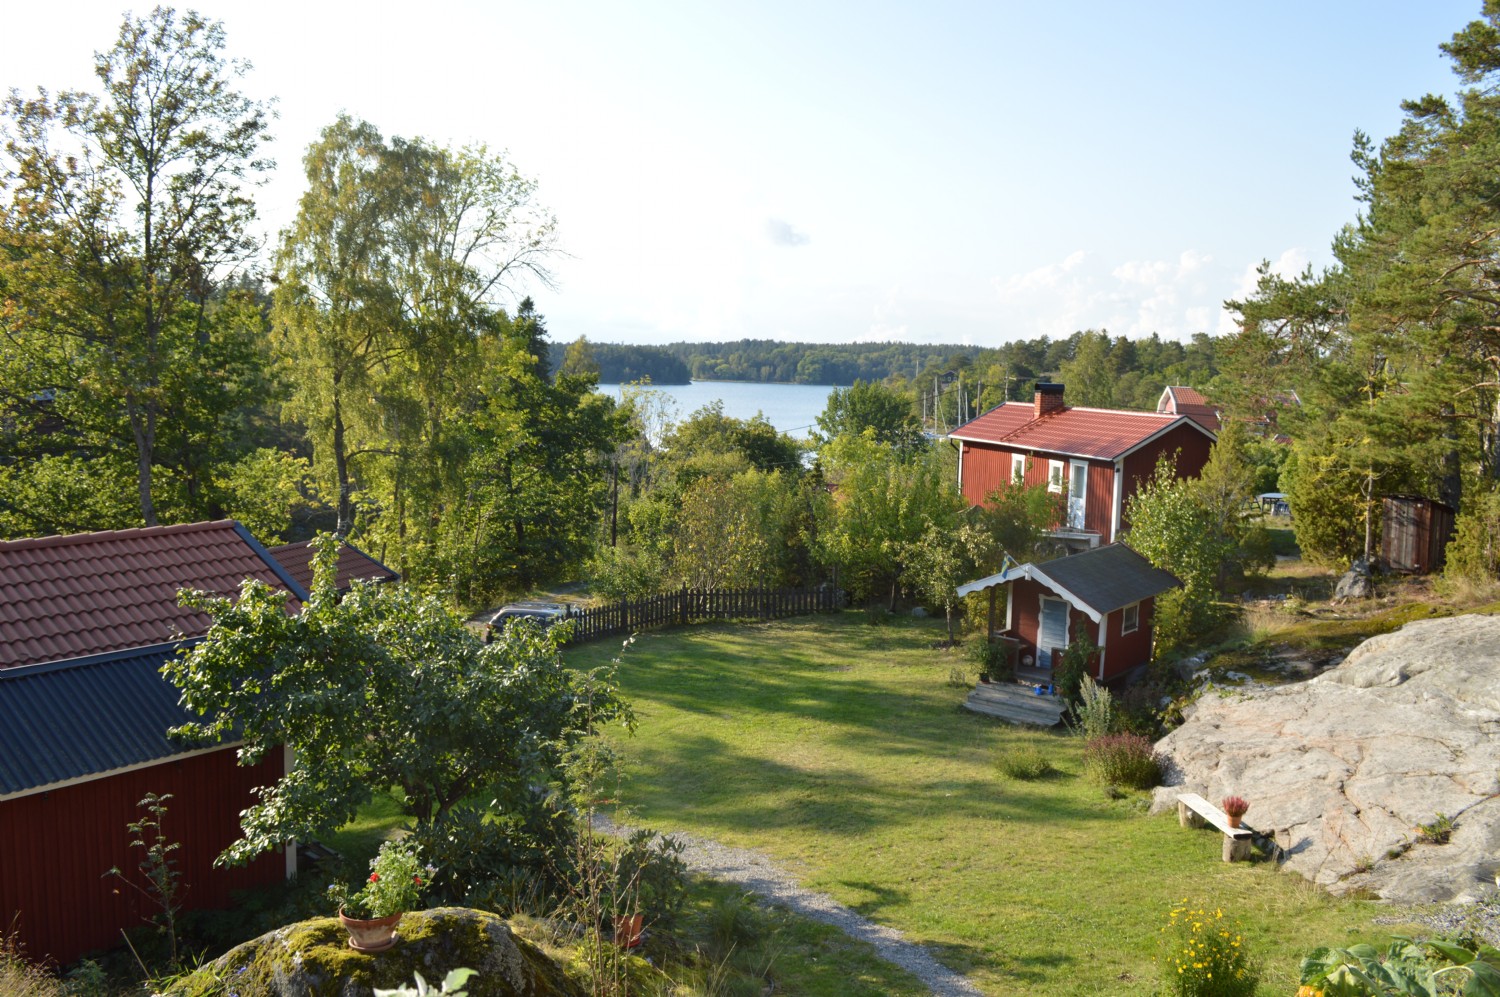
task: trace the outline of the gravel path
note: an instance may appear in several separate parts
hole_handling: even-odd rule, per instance
[[[756,850],[733,848],[680,832],[671,832],[670,836],[684,843],[683,859],[690,869],[712,878],[739,884],[764,899],[811,919],[837,927],[853,938],[870,944],[881,958],[903,968],[918,978],[938,997],[969,997],[981,994],[966,978],[941,965],[924,948],[905,939],[901,932],[869,921],[827,895],[802,888],[791,874],[776,865],[768,856]],[[631,830],[596,813],[593,826],[604,834],[621,835]]]

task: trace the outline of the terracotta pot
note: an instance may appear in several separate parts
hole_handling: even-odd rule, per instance
[[[1232,828],[1240,828],[1241,826],[1242,817],[1230,814],[1226,814],[1228,825]]]
[[[363,953],[371,953],[383,951],[393,946],[396,940],[395,929],[404,914],[399,913],[383,918],[367,920],[348,917],[341,908],[339,912],[340,921],[349,934],[349,947]]]
[[[615,942],[625,948],[635,948],[641,944],[644,918],[643,914],[637,913],[632,915],[616,916],[613,920]]]

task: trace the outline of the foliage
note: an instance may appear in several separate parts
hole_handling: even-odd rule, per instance
[[[374,997],[442,997],[467,997],[467,990],[463,988],[468,979],[476,975],[476,971],[468,968],[458,968],[447,973],[439,986],[435,988],[428,984],[419,971],[414,974],[414,986],[409,987],[405,986],[389,989],[373,988]]]
[[[1014,677],[1011,673],[1011,664],[1006,645],[983,636],[978,636],[970,640],[966,650],[967,658],[977,666],[981,676],[992,681],[1005,681]]]
[[[11,928],[0,934],[0,992],[12,997],[68,997],[69,991],[42,966],[28,960],[22,947]]]
[[[1158,784],[1161,777],[1162,761],[1146,736],[1133,733],[1115,733],[1092,738],[1085,743],[1083,763],[1086,773],[1097,783],[1107,786],[1121,786],[1136,789],[1148,789]]]
[[[1071,706],[1079,701],[1083,682],[1097,663],[1098,648],[1089,634],[1085,623],[1079,621],[1060,661],[1055,664],[1055,682],[1057,695]]]
[[[690,370],[684,362],[665,347],[635,344],[588,343],[580,338],[587,346],[594,373],[599,382],[613,384],[644,383],[659,385],[685,385],[691,382]],[[561,369],[568,370],[566,359]]]
[[[1229,817],[1242,817],[1248,812],[1249,804],[1242,797],[1231,795],[1223,798],[1221,802],[1221,808]]]
[[[306,459],[272,448],[261,448],[246,454],[227,468],[219,484],[228,514],[239,521],[264,543],[271,544],[290,527],[294,513],[310,506],[309,496],[315,493],[310,480],[310,464]]]
[[[1087,740],[1093,740],[1119,731],[1122,725],[1122,719],[1117,712],[1113,695],[1108,688],[1097,684],[1089,675],[1083,675],[1077,698],[1071,702],[1068,709],[1069,724],[1076,733]]]
[[[1055,543],[1047,534],[1062,519],[1065,509],[1066,495],[1049,491],[1044,482],[1029,486],[1001,488],[987,495],[983,504],[971,513],[977,526],[989,539],[989,547],[979,555],[979,570],[995,573],[1001,569],[1004,557],[1008,555],[1018,563],[1039,562],[1053,557]]]
[[[1282,472],[1281,484],[1293,516],[1293,526],[1298,546],[1305,558],[1319,565],[1342,571],[1363,551],[1365,531],[1362,490],[1364,482],[1358,468],[1351,464],[1349,452],[1334,435],[1322,440],[1296,442]]]
[[[1162,977],[1161,994],[1176,997],[1254,997],[1259,980],[1259,971],[1243,944],[1243,936],[1238,925],[1224,918],[1222,909],[1208,910],[1206,906],[1190,907],[1185,899],[1169,913],[1167,924],[1161,928],[1161,956],[1158,960]]]
[[[706,590],[784,585],[796,574],[791,559],[798,505],[795,475],[791,472],[763,471],[753,467],[732,476],[704,476],[691,483],[681,497],[672,555],[673,572],[684,586]]]
[[[490,799],[489,814],[555,827],[544,788],[564,782],[563,755],[600,726],[630,717],[612,685],[600,676],[566,670],[557,651],[560,632],[512,626],[495,643],[484,645],[438,602],[403,587],[358,585],[341,598],[335,587],[336,543],[325,537],[317,542],[312,593],[296,616],[285,613],[286,594],[247,580],[237,601],[198,594],[183,595],[183,604],[206,612],[215,620],[205,640],[163,669],[182,692],[184,706],[205,718],[179,729],[187,736],[215,740],[231,734],[244,741],[239,762],[253,765],[273,750],[293,749],[294,767],[242,814],[243,838],[227,847],[219,861],[238,864],[291,838],[313,839],[350,820],[374,792],[398,785],[419,841],[471,798]]]
[[[0,205],[0,284],[7,304],[0,322],[0,411],[19,422],[28,456],[74,457],[99,487],[120,483],[114,473],[93,475],[93,458],[131,462],[129,497],[134,521],[155,526],[161,512],[192,519],[214,511],[209,482],[212,470],[238,438],[234,419],[272,393],[259,353],[260,315],[242,295],[222,293],[231,272],[257,248],[247,231],[255,213],[248,189],[271,164],[258,157],[270,117],[267,106],[244,96],[235,88],[249,66],[224,57],[225,34],[220,23],[159,6],[144,18],[126,18],[114,45],[94,58],[102,93],[12,94],[3,103],[9,124],[3,185],[10,201]],[[168,476],[170,495],[158,494]]]
[[[1451,581],[1483,582],[1500,576],[1500,491],[1492,488],[1470,494],[1455,520],[1454,535],[1447,547],[1444,578]]]
[[[1416,829],[1420,840],[1431,844],[1446,844],[1450,839],[1455,826],[1454,818],[1445,814],[1438,813],[1430,823],[1418,823]]]
[[[1469,940],[1431,939],[1420,942],[1404,936],[1394,936],[1384,952],[1367,943],[1341,948],[1319,947],[1303,960],[1301,970],[1302,991],[1326,997],[1436,997],[1461,994],[1470,997],[1500,994],[1500,952],[1488,945]]]
[[[126,885],[145,898],[156,910],[147,921],[155,925],[167,947],[169,967],[178,968],[178,925],[184,892],[173,853],[179,849],[180,843],[167,839],[163,827],[172,794],[149,793],[136,805],[148,812],[141,819],[128,823],[127,829],[132,838],[130,847],[142,849],[143,856],[137,867],[144,882],[144,886],[127,876],[116,866],[105,873]]]
[[[922,428],[913,410],[913,399],[909,394],[889,387],[879,382],[856,380],[850,388],[837,388],[830,392],[824,412],[817,417],[818,428],[825,439],[847,436],[859,436],[869,429],[879,443],[895,446],[899,451],[922,446]]]
[[[910,587],[931,605],[943,607],[949,645],[954,642],[954,609],[959,603],[957,588],[971,576],[975,562],[974,553],[983,547],[984,539],[976,528],[967,523],[946,530],[930,521],[916,540],[896,542],[897,560],[905,565]]]
[[[1035,781],[1057,772],[1049,756],[1049,741],[1038,735],[1006,746],[997,755],[996,766],[1000,773],[1009,778],[1025,781]]]
[[[606,910],[615,915],[646,914],[648,926],[654,925],[663,930],[672,930],[680,919],[686,899],[687,867],[681,856],[686,846],[681,840],[646,829],[637,829],[629,834],[615,852],[610,871],[610,883],[605,902]]]
[[[421,896],[438,870],[429,863],[424,868],[415,854],[405,843],[389,840],[383,843],[376,858],[371,860],[369,877],[357,892],[350,893],[344,883],[330,885],[328,896],[345,916],[359,920],[374,920],[417,909]]]

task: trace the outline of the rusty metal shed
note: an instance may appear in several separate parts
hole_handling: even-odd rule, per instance
[[[1446,504],[1422,497],[1394,495],[1383,497],[1383,511],[1381,545],[1381,558],[1388,571],[1427,574],[1441,570],[1445,562],[1446,546],[1453,533],[1455,510]]]

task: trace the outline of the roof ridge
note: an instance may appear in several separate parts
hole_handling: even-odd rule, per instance
[[[1178,418],[1173,413],[1150,412],[1146,411],[1078,406],[1071,406],[1063,411],[1076,411],[1116,415],[1145,416],[1156,418]]]
[[[138,527],[116,530],[47,535],[39,537],[0,541],[0,551],[30,550],[78,544],[172,534],[206,531],[213,529],[233,528],[237,523],[232,519],[219,520],[149,527]]]

